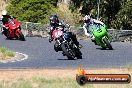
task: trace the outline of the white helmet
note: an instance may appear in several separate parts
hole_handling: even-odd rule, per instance
[[[91,19],[89,15],[86,15],[83,19],[85,23],[86,23],[90,22],[90,18]]]
[[[7,11],[5,10],[3,10],[2,13],[2,15],[7,15]]]

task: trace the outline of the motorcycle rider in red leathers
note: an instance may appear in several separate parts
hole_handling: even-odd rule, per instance
[[[1,28],[2,26],[4,31],[1,33],[4,34],[6,37],[7,35],[7,30],[8,28],[4,26],[4,25],[8,23],[10,19],[15,19],[15,17],[13,17],[9,15],[8,15],[6,10],[3,10],[2,13],[2,17],[1,18],[2,24],[0,24]],[[21,27],[19,26],[20,31],[21,29]]]

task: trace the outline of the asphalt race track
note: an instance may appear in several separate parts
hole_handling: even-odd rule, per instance
[[[2,63],[0,63],[0,69],[5,68],[76,68],[80,66],[91,69],[92,68],[112,68],[117,67],[115,68],[123,67],[132,66],[132,43],[130,43],[116,42],[112,43],[114,50],[101,50],[99,46],[95,46],[91,41],[82,41],[81,39],[80,43],[84,46],[83,47],[81,50],[83,54],[83,59],[73,60],[67,60],[67,57],[64,56],[60,53],[62,52],[55,52],[53,48],[53,46],[54,42],[50,43],[49,44],[48,39],[44,38],[32,37],[26,37],[26,41],[12,40],[7,40],[6,41],[5,36],[0,35],[0,47],[3,46],[7,47],[8,48],[17,52],[23,53],[28,55],[29,58],[25,60],[16,62]]]

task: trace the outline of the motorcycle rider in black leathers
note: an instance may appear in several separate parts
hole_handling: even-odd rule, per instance
[[[61,22],[60,22],[57,15],[51,15],[49,19],[50,21],[50,25],[49,36],[50,34],[49,38],[49,42],[52,42],[53,40],[52,33],[56,27],[60,26],[64,29],[61,31],[65,31],[65,28],[68,28],[70,26],[65,24]],[[82,47],[77,40],[76,35],[71,32],[68,32],[70,36],[70,37],[74,43],[78,48],[81,48]],[[53,48],[55,48],[59,47],[56,45],[57,46]],[[55,50],[56,52],[56,49]]]

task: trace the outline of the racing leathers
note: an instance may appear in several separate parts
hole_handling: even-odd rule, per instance
[[[6,37],[7,35],[7,31],[8,27],[3,26],[8,23],[10,20],[15,19],[15,17],[8,15],[3,15],[1,18],[1,22],[0,26],[4,28],[3,29],[2,35],[3,33]],[[21,26],[19,26],[20,31],[21,30]]]
[[[86,36],[90,37],[93,43],[94,42],[96,45],[95,37],[90,33],[89,29],[89,25],[95,24],[100,25],[97,27],[101,28],[101,27],[104,23],[98,20],[90,18],[90,21],[86,23],[84,23],[83,28]]]
[[[50,34],[49,38],[49,42],[52,42],[53,40],[52,33],[55,29],[55,28],[60,26],[64,29],[61,30],[64,32],[67,30],[65,29],[69,29],[69,25],[67,24],[65,24],[61,22],[57,22],[57,23],[53,25],[51,23],[50,25],[49,36]],[[79,42],[78,42],[75,34],[71,32],[68,32],[70,36],[70,37],[74,43],[77,47],[82,48],[80,47],[81,45],[79,47]],[[54,48],[57,48],[59,46],[55,44],[56,47]],[[56,51],[56,50],[55,49],[55,51]]]

